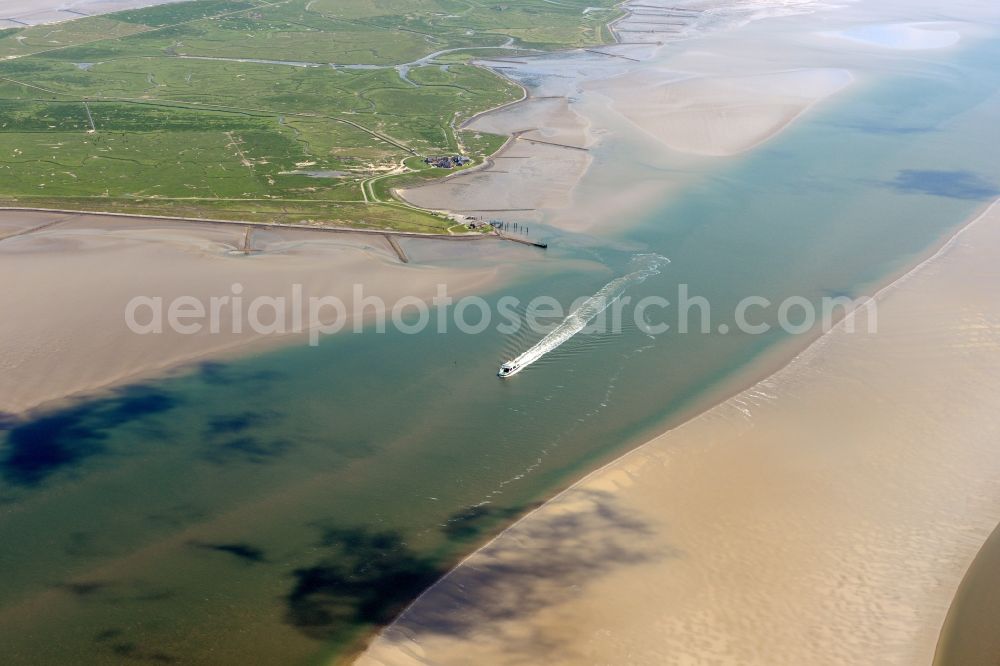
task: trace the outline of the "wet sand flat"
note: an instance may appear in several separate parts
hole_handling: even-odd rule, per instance
[[[495,166],[490,169],[462,175],[437,183],[403,191],[401,195],[410,203],[423,207],[507,219],[528,219],[540,209],[561,208],[568,206],[572,191],[589,164],[590,158],[586,152],[519,140],[493,158]]]
[[[84,15],[98,15],[174,2],[179,2],[184,0],[5,0],[0,10],[0,27],[12,27],[25,24],[43,24],[54,23],[77,19]]]
[[[1000,466],[994,450],[1000,423],[995,407],[1000,397],[1000,266],[1000,208],[996,206],[931,259],[880,293],[877,334],[850,333],[841,325],[770,378],[585,478],[485,546],[430,590],[379,637],[357,663],[367,665],[500,663],[507,664],[910,664],[929,663],[951,599],[973,557],[1000,518]],[[852,318],[859,331],[867,330],[867,316]]]
[[[571,108],[565,97],[531,99],[497,112],[482,115],[467,125],[470,130],[513,136],[504,148],[492,157],[487,167],[420,187],[401,191],[400,195],[410,203],[424,207],[506,219],[537,219],[539,210],[564,208],[569,205],[574,188],[593,160],[586,149],[592,142],[588,122]]]
[[[765,73],[734,77],[723,76],[695,77],[672,82],[676,75],[666,74],[666,83],[647,73],[619,78],[602,90],[612,97],[614,107],[639,128],[671,149],[690,154],[723,157],[742,153],[772,138],[815,104],[847,86],[853,80],[849,71],[838,69],[808,69]]]
[[[483,288],[497,276],[490,264],[461,269],[417,264],[401,265],[382,236],[336,235],[294,230],[254,231],[251,256],[241,254],[246,229],[237,225],[208,225],[83,215],[6,212],[0,220],[0,282],[15,286],[0,293],[0,308],[5,314],[0,324],[0,412],[20,413],[46,402],[149,375],[197,359],[223,355],[235,348],[294,335],[291,304],[285,311],[284,332],[262,335],[252,331],[244,309],[242,330],[236,330],[229,317],[231,308],[221,314],[218,334],[205,326],[196,334],[174,333],[164,319],[164,334],[137,335],[125,325],[125,306],[136,296],[162,298],[166,305],[179,296],[192,297],[206,305],[212,297],[233,297],[235,283],[246,305],[257,297],[282,297],[290,304],[297,284],[304,298],[334,296],[351,305],[354,285],[363,285],[363,295],[379,297],[390,305],[406,295],[429,300],[440,282],[461,292]],[[474,243],[446,243],[445,252],[475,254]],[[502,258],[520,250],[488,241],[492,256]],[[265,323],[272,322],[271,310],[263,308],[258,319]],[[310,318],[302,305],[302,330],[308,330]],[[320,314],[324,320],[337,316],[329,307]],[[14,235],[38,227],[45,227],[30,234]],[[144,310],[141,322],[151,316]]]

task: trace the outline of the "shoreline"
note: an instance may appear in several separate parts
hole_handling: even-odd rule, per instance
[[[1000,567],[1000,524],[998,524],[971,561],[960,583],[941,629],[934,655],[933,666],[963,666],[967,664],[979,664],[996,663],[1000,657],[1000,640],[995,631],[994,621],[1000,611],[1000,583],[997,572]]]
[[[353,233],[384,236],[388,235],[431,240],[457,240],[466,241],[487,239],[492,237],[499,238],[491,234],[482,234],[469,232],[461,234],[444,233],[438,234],[422,232],[411,232],[388,229],[373,229],[314,225],[274,223],[203,218],[197,218],[97,211],[86,211],[67,209],[0,206],[0,213],[7,212],[50,213],[77,216],[102,216],[129,219],[144,219],[174,222],[182,222],[194,224],[248,226],[273,230],[290,229],[335,233]]]
[[[486,261],[470,266],[435,265],[434,260],[405,264],[385,233],[331,233],[329,229],[274,227],[261,230],[251,254],[241,252],[244,224],[161,219],[156,225],[124,215],[83,214],[67,217],[45,210],[16,217],[0,215],[2,267],[26,287],[8,295],[7,311],[13,314],[1,335],[0,365],[7,368],[0,389],[5,398],[0,413],[21,419],[106,393],[126,384],[175,375],[209,359],[227,359],[305,342],[312,331],[329,322],[308,322],[299,330],[287,326],[271,335],[222,329],[219,336],[202,331],[195,335],[164,334],[148,336],[130,334],[121,316],[127,301],[138,294],[161,297],[226,295],[235,281],[247,287],[246,297],[283,296],[297,283],[305,292],[337,296],[349,304],[351,284],[365,284],[365,295],[376,295],[389,304],[410,296],[429,301],[437,283],[446,282],[459,294],[499,287],[497,267],[505,259],[537,264],[542,258],[517,243],[474,244],[459,252],[453,242],[430,254],[446,260],[480,256]],[[71,331],[90,327],[104,331],[103,340],[77,340]],[[453,241],[503,238],[483,235],[430,237]],[[83,368],[71,359],[82,354],[98,360]],[[356,317],[349,312],[345,324],[348,333]],[[421,244],[425,237],[403,237],[410,243]],[[81,292],[95,295],[81,301],[73,296]],[[22,329],[15,327],[15,320],[30,323]]]
[[[777,365],[754,374],[726,390],[724,395],[706,406],[692,409],[692,414],[597,467],[555,493],[467,555],[415,599],[389,624],[377,633],[359,655],[349,662],[363,666],[380,666],[400,663],[409,664],[409,650],[395,647],[401,641],[418,641],[413,626],[401,627],[410,614],[420,611],[429,598],[439,594],[446,597],[458,608],[453,595],[445,594],[441,589],[451,584],[452,578],[477,569],[479,560],[509,537],[518,542],[526,524],[549,512],[565,513],[558,505],[604,476],[613,475],[633,459],[648,453],[661,440],[705,418],[756,387],[821,353],[828,341],[865,309],[856,308],[839,319],[830,330],[810,340],[806,346]],[[996,583],[994,572],[984,562],[994,563],[1000,560],[1000,522],[996,528],[982,541],[959,583],[949,596],[948,618],[941,627],[935,627],[934,636],[939,639],[934,666],[949,666],[959,661],[942,661],[957,649],[968,648],[969,638],[960,645],[946,645],[951,625],[971,610],[967,608],[956,609],[961,594],[971,594],[971,580],[987,575]],[[935,265],[958,245],[964,235],[974,229],[1000,207],[1000,198],[988,203],[952,233],[945,236],[909,264],[876,283],[872,299],[878,302]],[[770,355],[781,356],[778,350],[769,350],[754,360],[753,365],[766,364]],[[979,594],[977,599],[964,605],[983,605],[991,603]],[[979,628],[982,635],[992,635],[988,622]],[[387,657],[401,657],[400,661],[383,661]],[[622,478],[618,487],[627,487],[628,483]]]

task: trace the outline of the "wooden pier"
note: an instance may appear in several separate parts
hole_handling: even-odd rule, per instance
[[[595,49],[583,49],[585,52],[597,54],[606,56],[611,57],[623,59],[634,62],[640,62],[640,60],[631,57],[613,53],[609,53]]]
[[[71,219],[71,217],[65,217],[41,225],[17,231],[6,235],[0,236],[0,241],[3,241],[41,231],[67,221]]]
[[[502,239],[513,242],[531,246],[543,249],[547,249],[547,243],[538,242],[506,235],[496,228],[494,230],[497,236]]]
[[[243,255],[248,255],[252,253],[252,236],[253,228],[248,226],[245,231],[242,248]]]
[[[518,135],[515,139],[533,143],[553,146],[568,149],[589,152],[589,148],[565,144],[522,136]]]
[[[396,254],[400,261],[405,264],[409,263],[409,258],[402,247],[394,236],[390,234],[385,234],[386,239],[391,248]]]

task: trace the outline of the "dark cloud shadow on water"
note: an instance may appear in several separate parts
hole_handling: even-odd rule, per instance
[[[293,571],[295,586],[286,598],[288,622],[313,638],[330,640],[358,625],[384,625],[393,619],[409,602],[447,571],[440,561],[410,548],[399,532],[371,530],[365,527],[325,527],[318,546],[325,551],[324,557],[313,565]],[[459,543],[481,539],[515,517],[523,514],[529,507],[500,508],[485,505],[466,508],[450,516],[439,528],[450,542]]]
[[[11,485],[23,487],[36,487],[58,472],[72,470],[90,458],[106,452],[106,444],[111,431],[126,424],[141,425],[135,434],[144,439],[155,439],[162,436],[162,431],[155,424],[143,422],[147,418],[173,409],[178,403],[175,396],[146,386],[138,385],[120,389],[109,397],[90,401],[1,426],[0,441],[4,442],[0,455],[0,475]]]
[[[108,581],[78,581],[76,582],[65,582],[56,584],[54,587],[70,593],[78,597],[89,597],[105,591],[115,583]]]
[[[125,631],[118,628],[110,628],[99,631],[93,640],[99,647],[105,649],[117,663],[140,662],[159,664],[170,664],[181,663],[178,658],[162,650],[150,649],[145,648],[135,642],[130,641],[125,638]]]
[[[81,607],[86,606],[93,608],[97,606],[116,607],[125,604],[137,606],[170,602],[176,598],[176,591],[167,587],[146,581],[138,580],[102,578],[98,579],[84,579],[61,580],[50,584],[50,588],[71,596]]]
[[[232,556],[247,564],[266,563],[267,559],[263,550],[248,543],[212,543],[193,541],[188,545],[203,550],[225,554]]]
[[[470,635],[473,630],[503,632],[501,621],[527,617],[547,606],[568,601],[580,588],[602,575],[626,567],[679,555],[677,551],[649,544],[650,529],[618,508],[613,494],[578,491],[586,499],[586,509],[531,518],[518,526],[517,547],[501,538],[477,556],[471,566],[459,566],[444,578],[441,563],[410,549],[398,533],[369,531],[363,528],[327,530],[322,543],[328,554],[314,565],[294,571],[295,585],[286,598],[288,622],[311,637],[330,640],[357,624],[386,625],[422,592],[421,601],[399,616],[399,624],[386,635],[390,641],[423,634]],[[450,539],[479,540],[527,509],[491,509],[482,507],[457,513],[441,528]],[[560,646],[530,645],[513,646],[510,650],[525,649],[534,659]],[[521,542],[531,544],[522,550]]]
[[[615,494],[596,491],[573,490],[571,505],[565,510],[555,510],[533,515],[442,579],[399,617],[398,622],[384,634],[386,640],[405,644],[435,635],[459,638],[484,638],[504,646],[513,663],[545,663],[548,655],[565,655],[572,646],[536,632],[521,631],[508,635],[507,621],[526,620],[546,607],[570,602],[585,587],[601,577],[628,567],[680,557],[682,553],[655,540],[651,529],[618,506]]]
[[[323,640],[334,638],[361,624],[386,624],[408,602],[440,576],[440,570],[432,560],[411,550],[398,533],[390,531],[374,531],[363,528],[328,528],[319,543],[327,554],[312,566],[298,569],[293,572],[295,583],[286,598],[288,622],[310,637]]]
[[[210,447],[205,456],[207,460],[214,463],[223,464],[239,461],[261,464],[274,460],[283,456],[293,448],[293,443],[289,440],[281,438],[268,438],[247,434],[215,440],[209,443]]]
[[[1000,196],[1000,187],[972,171],[956,170],[901,170],[893,180],[884,184],[890,188],[905,194],[921,194],[966,200],[987,200]]]
[[[268,410],[246,410],[238,413],[218,416],[210,418],[206,429],[206,436],[218,436],[242,433],[276,418],[278,413]]]
[[[239,460],[261,464],[283,456],[293,448],[292,440],[279,437],[270,437],[261,434],[265,429],[276,430],[275,425],[282,417],[278,411],[262,409],[263,410],[246,410],[235,413],[210,417],[202,436],[206,446],[204,457],[211,462],[223,464]]]
[[[216,362],[202,362],[197,367],[197,377],[204,383],[215,386],[230,385],[246,386],[246,384],[271,382],[282,377],[282,373],[275,370],[251,370],[235,364],[228,364]]]

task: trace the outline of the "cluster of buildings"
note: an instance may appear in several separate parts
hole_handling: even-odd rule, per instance
[[[424,163],[440,168],[449,169],[462,166],[471,162],[470,158],[459,155],[454,155],[450,156],[431,156],[424,159]]]
[[[502,231],[514,231],[525,234],[529,232],[528,226],[518,223],[512,223],[497,219],[491,219],[487,221],[475,216],[465,216],[464,220],[467,227],[471,229],[475,229],[479,228],[483,229],[490,228]]]

